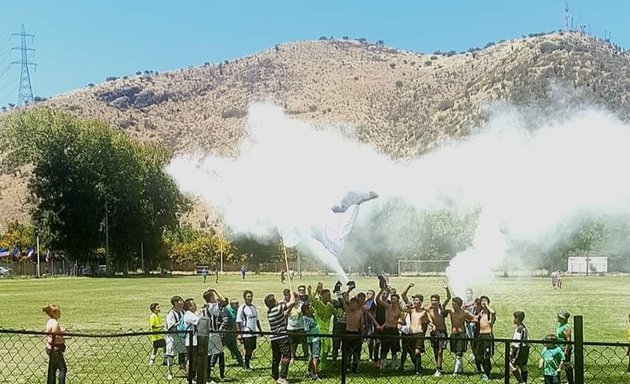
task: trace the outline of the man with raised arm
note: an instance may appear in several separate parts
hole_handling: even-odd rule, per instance
[[[414,366],[415,375],[420,375],[422,372],[422,366],[421,357],[425,350],[424,341],[424,337],[428,328],[430,321],[427,309],[422,306],[423,302],[423,295],[419,294],[413,295],[410,301],[407,296],[407,294],[410,288],[414,287],[414,283],[410,283],[407,288],[402,292],[403,301],[407,303],[411,303],[411,307],[408,310],[407,321],[407,325],[409,332],[409,339],[406,344]],[[404,365],[404,361],[401,357],[401,370]]]
[[[313,295],[311,285],[308,286],[308,295],[311,299],[311,301],[317,323],[322,334],[330,334],[331,320],[333,316],[334,308],[331,297],[331,293],[329,289],[324,289],[322,283],[318,282],[316,287],[315,294]],[[331,348],[331,340],[328,336],[321,339],[320,366],[323,368],[326,364],[327,358]]]
[[[462,308],[463,301],[459,296],[452,299],[452,310],[448,311],[451,321],[451,329],[450,346],[451,352],[456,355],[456,361],[454,370],[454,374],[459,374],[463,373],[463,361],[462,357],[467,349],[467,344],[466,321],[474,321],[474,316]]]
[[[352,373],[357,373],[361,354],[362,334],[364,315],[363,306],[365,299],[365,293],[359,293],[350,300],[349,294],[355,287],[354,282],[349,282],[347,291],[337,293],[339,300],[346,314],[346,327],[345,331],[346,337],[343,341],[342,347],[346,354],[350,367]]]
[[[440,302],[440,296],[436,294],[431,295],[431,306],[429,309],[429,317],[430,321],[429,326],[431,330],[430,334],[432,347],[434,354],[436,366],[435,377],[440,377],[442,374],[443,352],[446,348],[448,335],[445,320],[448,312],[444,307],[451,301],[451,293],[448,287],[448,282],[443,285],[446,291],[446,299],[443,305]]]
[[[486,382],[489,381],[491,373],[491,359],[494,352],[494,344],[493,327],[496,320],[496,313],[489,305],[491,300],[486,296],[480,296],[481,306],[481,310],[479,314],[475,316],[479,325],[479,330],[477,346],[478,350],[476,356],[481,357],[481,365],[484,373],[482,375],[482,380]]]
[[[381,361],[381,369],[386,368],[386,360],[388,352],[391,352],[390,366],[395,368],[397,360],[397,354],[400,350],[398,326],[401,322],[403,318],[403,310],[400,306],[400,297],[396,294],[391,294],[389,302],[384,301],[382,298],[384,294],[389,291],[389,287],[383,287],[377,298],[377,305],[385,307],[385,322],[382,327],[381,332],[382,337],[381,342],[381,351],[380,355]]]
[[[278,302],[273,294],[269,294],[265,297],[264,302],[268,309],[267,315],[271,333],[274,333],[270,337],[272,351],[271,374],[273,379],[279,384],[287,384],[288,369],[291,358],[291,351],[287,334],[287,319],[290,312],[297,300],[297,295],[290,291],[288,301]]]

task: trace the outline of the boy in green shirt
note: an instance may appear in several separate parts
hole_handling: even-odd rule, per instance
[[[311,298],[312,308],[314,312],[314,317],[320,330],[324,334],[330,334],[331,323],[331,319],[333,315],[334,309],[332,302],[330,290],[326,289],[323,289],[323,284],[319,281],[316,287],[315,295],[312,295],[312,289],[310,285],[308,288],[308,294]],[[327,337],[321,340],[321,349],[320,360],[324,366],[328,355],[331,349],[331,339]]]
[[[308,367],[307,377],[316,381],[320,380],[318,374],[318,364],[320,356],[321,340],[319,336],[320,330],[318,323],[314,318],[314,308],[306,302],[302,307],[304,331],[308,334],[308,343],[310,351],[310,357]]]
[[[564,353],[562,348],[557,345],[558,339],[554,334],[550,334],[545,337],[546,344],[541,353],[542,357],[539,363],[539,368],[543,369],[544,383],[547,384],[560,384],[560,372],[562,371],[564,363]]]
[[[149,328],[151,332],[163,331],[164,328],[163,323],[159,315],[161,309],[159,303],[150,303],[150,309],[151,313],[149,317]],[[166,346],[165,340],[163,334],[150,334],[149,338],[153,345],[152,351],[149,360],[149,365],[153,365],[158,349],[162,349],[163,353],[164,353]]]

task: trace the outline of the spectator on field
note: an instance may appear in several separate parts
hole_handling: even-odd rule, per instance
[[[270,337],[272,351],[271,374],[273,379],[279,384],[288,384],[287,380],[288,370],[291,359],[291,351],[288,337],[286,336],[288,315],[296,302],[296,295],[290,291],[285,295],[285,301],[278,302],[273,294],[269,294],[265,297],[264,302],[268,309],[267,315],[271,333],[274,333]]]
[[[185,355],[186,349],[183,341],[179,334],[175,331],[180,319],[184,314],[183,308],[184,302],[180,296],[173,296],[170,301],[171,301],[172,307],[166,315],[165,328],[167,332],[165,335],[166,347],[166,351],[165,355],[167,364],[167,380],[173,380],[172,364],[173,365],[175,356],[178,356],[180,368],[185,368]]]
[[[149,322],[149,330],[152,332],[159,332],[164,330],[164,325],[159,315],[161,310],[159,303],[150,303],[150,309],[151,313],[148,320]],[[153,365],[158,350],[161,349],[165,357],[165,353],[166,343],[164,337],[164,335],[160,333],[161,334],[153,334],[148,337],[152,343],[152,349],[149,360],[149,365]],[[164,357],[165,361],[167,359]]]
[[[218,362],[219,368],[220,380],[225,382],[225,361],[223,347],[222,333],[227,327],[228,320],[226,312],[221,309],[220,303],[224,301],[225,297],[216,289],[209,289],[202,295],[206,302],[201,311],[202,316],[208,318],[208,368],[208,379],[210,379],[212,369]]]
[[[245,303],[240,306],[237,313],[236,323],[239,334],[238,336],[241,340],[245,351],[244,368],[247,372],[251,370],[251,361],[253,353],[256,348],[257,334],[255,334],[261,330],[260,322],[256,306],[253,303],[253,292],[250,290],[244,290],[243,295]]]
[[[196,375],[197,341],[199,317],[197,313],[197,305],[193,298],[187,298],[184,302],[183,308],[184,310],[184,330],[192,332],[192,338],[187,334],[185,338],[185,344],[187,351],[187,371],[189,376],[195,377]]]
[[[544,382],[546,384],[560,384],[560,374],[563,368],[563,361],[565,357],[562,348],[557,345],[558,339],[554,334],[550,334],[545,337],[545,346],[542,351],[541,355],[541,359],[539,363],[539,368],[543,370]]]
[[[236,326],[236,318],[239,306],[239,301],[235,299],[230,299],[228,306],[227,300],[222,304],[226,313],[227,313],[227,326],[223,341],[225,347],[227,347],[231,354],[231,357],[242,367],[244,364],[241,352],[237,345]]]
[[[67,369],[64,354],[66,348],[65,344],[64,331],[59,322],[60,316],[60,306],[50,304],[42,309],[49,317],[44,330],[47,334],[46,352],[49,356],[48,369],[48,384],[55,384],[57,376],[59,384],[66,384],[66,379]]]

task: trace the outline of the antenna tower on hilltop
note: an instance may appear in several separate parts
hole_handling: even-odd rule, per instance
[[[37,64],[28,61],[28,51],[36,51],[32,48],[29,48],[27,44],[27,38],[33,39],[34,35],[25,33],[25,26],[22,24],[20,33],[12,33],[12,36],[20,36],[21,42],[20,47],[16,47],[11,49],[21,51],[21,60],[10,63],[16,65],[20,64],[21,70],[17,105],[26,105],[33,102],[33,96],[29,70],[29,66],[34,66],[35,68]]]

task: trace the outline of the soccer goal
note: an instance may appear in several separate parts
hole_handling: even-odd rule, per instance
[[[433,275],[440,275],[444,274],[449,264],[449,260],[398,260],[398,276],[410,276]]]

